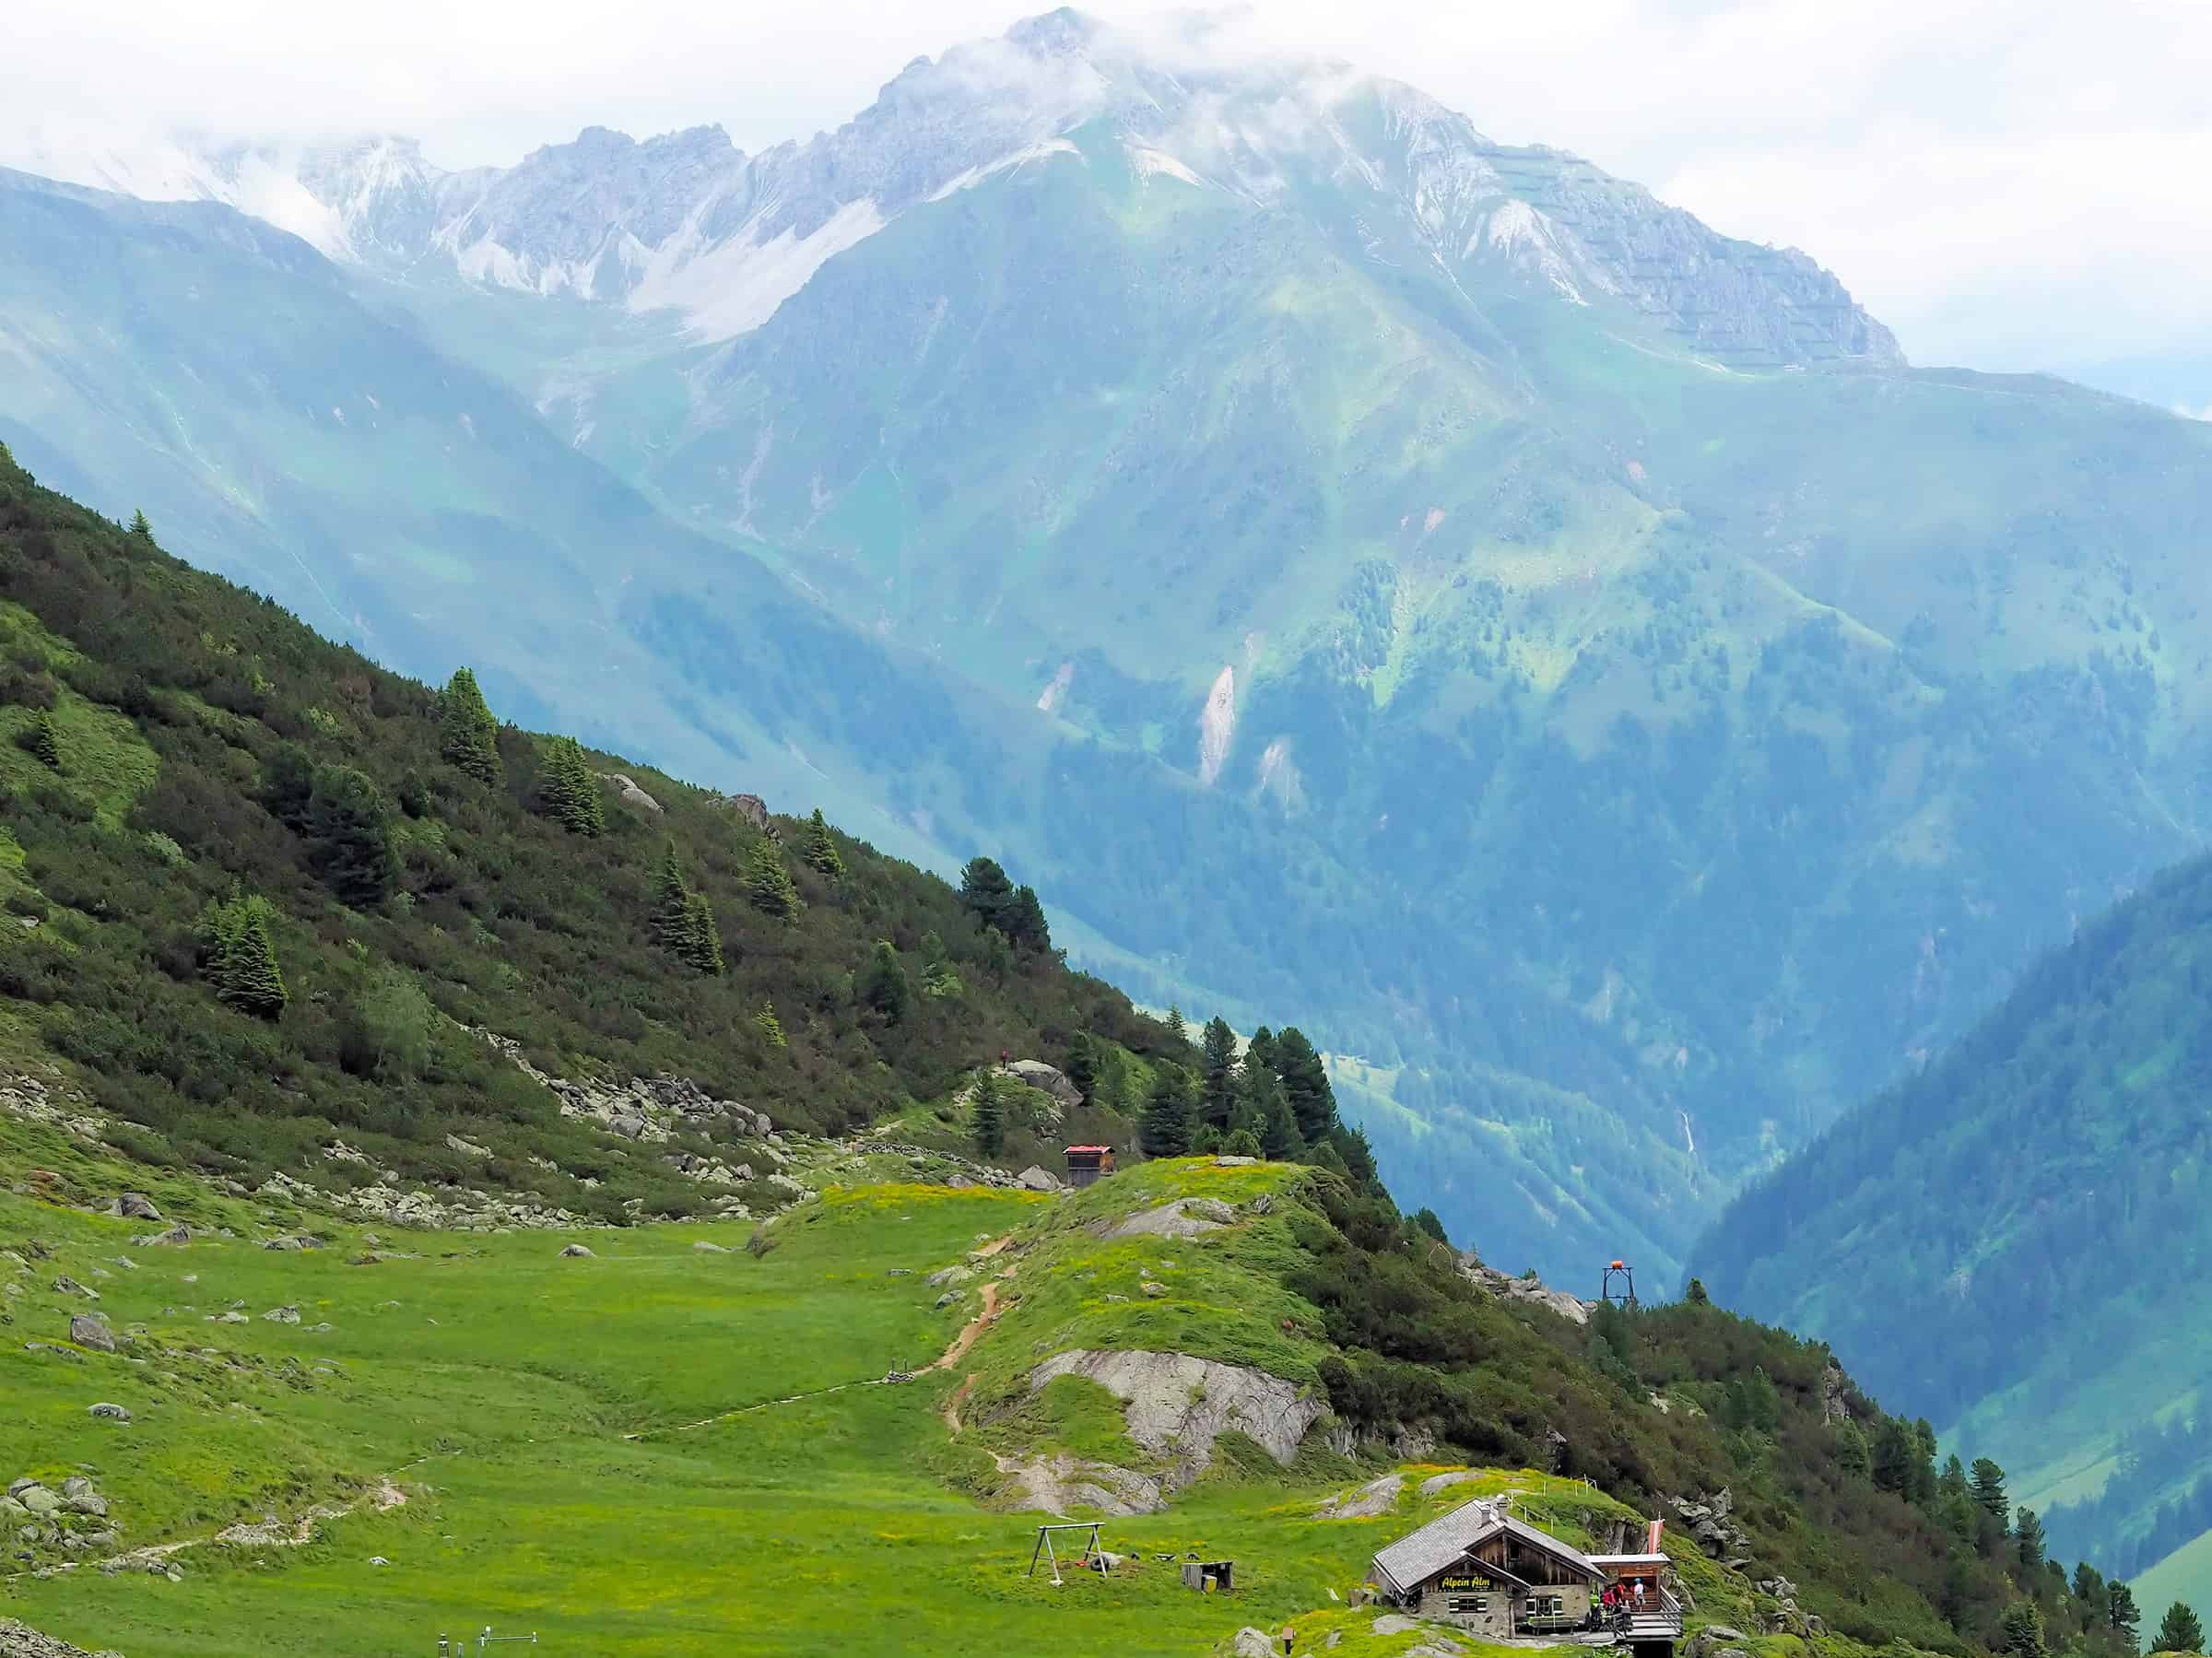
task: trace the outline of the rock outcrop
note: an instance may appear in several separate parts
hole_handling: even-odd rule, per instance
[[[1403,1491],[1405,1477],[1402,1472],[1393,1472],[1380,1476],[1355,1489],[1330,1499],[1315,1511],[1314,1519],[1324,1520],[1373,1518],[1393,1511]]]
[[[1123,1400],[1128,1436],[1147,1451],[1174,1460],[1168,1488],[1179,1488],[1210,1464],[1215,1440],[1223,1431],[1241,1430],[1262,1446],[1280,1464],[1291,1462],[1306,1432],[1325,1410],[1324,1399],[1289,1381],[1260,1370],[1171,1352],[1075,1349],[1048,1358],[1030,1373],[1032,1393],[1061,1375],[1077,1375],[1096,1382]]]
[[[1115,1239],[1146,1236],[1192,1238],[1235,1222],[1236,1212],[1219,1200],[1201,1196],[1180,1198],[1161,1205],[1129,1216],[1110,1229],[1105,1236]]]
[[[0,1658],[122,1658],[121,1654],[106,1649],[93,1652],[43,1634],[12,1618],[0,1617]]]
[[[1070,1079],[1057,1068],[1042,1061],[1030,1058],[1012,1061],[1004,1067],[1006,1073],[1027,1086],[1048,1095],[1061,1110],[1072,1109],[1082,1104],[1083,1096]],[[1058,1116],[1054,1113],[1052,1120],[1057,1122]]]
[[[1575,1324],[1586,1324],[1596,1305],[1547,1286],[1534,1276],[1513,1277],[1489,1267],[1470,1252],[1460,1256],[1460,1270],[1471,1282],[1498,1298],[1543,1307]]]

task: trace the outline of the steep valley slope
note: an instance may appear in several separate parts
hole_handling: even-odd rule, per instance
[[[2212,863],[2198,859],[2169,872],[2039,963],[2003,1003],[1923,1072],[1867,1102],[1735,1202],[1696,1250],[1692,1265],[1713,1294],[1752,1313],[1819,1335],[1887,1399],[1945,1424],[1947,1438],[1990,1454],[2012,1473],[2012,1498],[2040,1511],[2053,1546],[2135,1582],[2139,1603],[2155,1614],[2172,1600],[2212,1600],[2212,1484],[2204,1476],[2212,1419],[2205,1343],[2206,1123],[2201,1101],[2212,1064],[2201,1008],[2212,962]]]
[[[1079,953],[1150,1003],[1218,1007],[1245,1029],[1299,1007],[1404,1196],[1488,1234],[1494,1254],[1575,1282],[1618,1252],[1665,1277],[1730,1192],[1966,1027],[2041,947],[2201,841],[2208,812],[2204,546],[2212,528],[2212,429],[2055,382],[1910,369],[1886,330],[1806,255],[1732,241],[1564,151],[1500,146],[1415,89],[1337,65],[1163,54],[1065,11],[908,67],[836,133],[745,157],[710,128],[637,142],[597,128],[506,169],[448,174],[398,140],[300,153],[245,145],[188,157],[190,206],[152,206],[14,177],[0,195],[23,232],[0,239],[0,348],[34,366],[0,423],[24,459],[121,514],[143,499],[171,545],[319,615],[314,586],[347,594],[363,647],[425,674],[477,658],[503,705],[735,789],[809,791],[887,848],[944,868],[987,850],[1025,871]],[[53,218],[101,240],[113,288],[58,280]],[[78,181],[159,193],[123,161],[88,159]],[[407,423],[382,417],[401,368],[422,387]],[[245,363],[228,380],[198,353],[238,335]],[[517,474],[588,512],[547,515]]]

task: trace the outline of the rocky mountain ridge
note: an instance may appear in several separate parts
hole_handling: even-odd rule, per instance
[[[747,156],[712,124],[640,139],[597,125],[509,167],[445,171],[403,135],[307,146],[179,140],[147,153],[19,151],[14,159],[52,177],[152,199],[219,200],[302,236],[331,258],[398,276],[450,275],[477,285],[678,312],[695,337],[725,340],[759,327],[826,262],[913,209],[1022,166],[1089,165],[1077,136],[1099,129],[1139,173],[1296,213],[1313,181],[1355,191],[1360,216],[1343,232],[1371,258],[1391,259],[1367,216],[1397,222],[1440,271],[1502,265],[1571,304],[1614,299],[1644,314],[1688,349],[1732,361],[1903,363],[1893,337],[1806,254],[1730,240],[1565,150],[1497,146],[1469,121],[1414,88],[1332,61],[1224,56],[1203,18],[1172,44],[1143,41],[1079,13],[1062,9],[905,67],[870,106],[837,130]]]

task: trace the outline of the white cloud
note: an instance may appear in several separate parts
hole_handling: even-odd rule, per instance
[[[1214,43],[1332,53],[1423,87],[1502,141],[1555,143],[1640,181],[1731,233],[1806,247],[1894,326],[1916,360],[2053,368],[2212,348],[2212,116],[2201,69],[2212,57],[2212,6],[2196,0],[2136,0],[2102,7],[2053,0],[1490,0],[1439,7],[1428,0],[1268,0],[1217,29]],[[505,160],[594,122],[641,133],[718,121],[748,150],[840,123],[912,57],[1002,30],[1019,12],[1003,0],[815,0],[806,6],[640,0],[612,9],[591,0],[387,0],[374,7],[300,6],[294,0],[100,0],[76,6],[34,0],[35,27],[17,21],[0,73],[0,123],[85,118],[284,137],[377,129],[413,133],[447,166]],[[1167,29],[1161,0],[1119,0],[1098,8],[1135,29]]]

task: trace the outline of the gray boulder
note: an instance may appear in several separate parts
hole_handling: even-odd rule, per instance
[[[1233,1648],[1235,1658],[1273,1658],[1278,1652],[1276,1643],[1266,1632],[1253,1627],[1245,1627],[1238,1631]]]
[[[6,1495],[10,1498],[19,1498],[24,1491],[42,1484],[40,1480],[32,1476],[22,1476],[10,1483],[6,1487]]]
[[[1046,1063],[1034,1059],[1023,1059],[1011,1062],[1005,1069],[1014,1077],[1028,1086],[1049,1095],[1063,1108],[1072,1108],[1083,1102],[1080,1091],[1064,1073]]]
[[[51,1287],[55,1293],[70,1294],[95,1300],[100,1299],[98,1293],[65,1274],[56,1277]]]
[[[79,1346],[104,1353],[113,1353],[116,1349],[115,1339],[104,1318],[96,1312],[72,1315],[69,1327],[69,1339]]]
[[[111,1205],[110,1213],[116,1217],[155,1220],[163,1218],[156,1206],[143,1193],[124,1192]]]
[[[289,1234],[268,1240],[262,1246],[265,1250],[286,1252],[310,1251],[320,1247],[318,1241],[305,1234]]]
[[[41,1485],[34,1485],[18,1494],[18,1500],[30,1516],[36,1519],[44,1520],[60,1511],[64,1506],[63,1499],[58,1493]]]
[[[88,1409],[88,1414],[95,1418],[127,1423],[133,1420],[132,1413],[122,1405],[106,1402],[94,1403]]]
[[[1016,1184],[1027,1190],[1043,1193],[1057,1191],[1062,1187],[1062,1182],[1056,1177],[1035,1164],[1022,1170],[1016,1180]]]
[[[1209,1464],[1215,1438],[1231,1429],[1246,1433],[1283,1464],[1291,1462],[1307,1431],[1326,1407],[1323,1397],[1302,1394],[1297,1383],[1254,1369],[1234,1366],[1172,1352],[1076,1349],[1053,1356],[1031,1370],[1029,1388],[1037,1393],[1057,1376],[1074,1373],[1097,1382],[1124,1401],[1128,1437],[1154,1454],[1173,1454],[1180,1464],[1172,1483],[1182,1485]]]
[[[559,1255],[563,1258],[592,1258],[594,1252],[582,1243],[571,1243],[562,1247]]]
[[[1234,1213],[1216,1200],[1206,1198],[1182,1198],[1127,1217],[1105,1234],[1110,1238],[1153,1236],[1185,1238],[1197,1236],[1229,1223],[1216,1215],[1225,1215],[1233,1220]]]
[[[300,1322],[300,1315],[296,1306],[287,1305],[270,1309],[260,1315],[265,1321],[297,1326]]]

